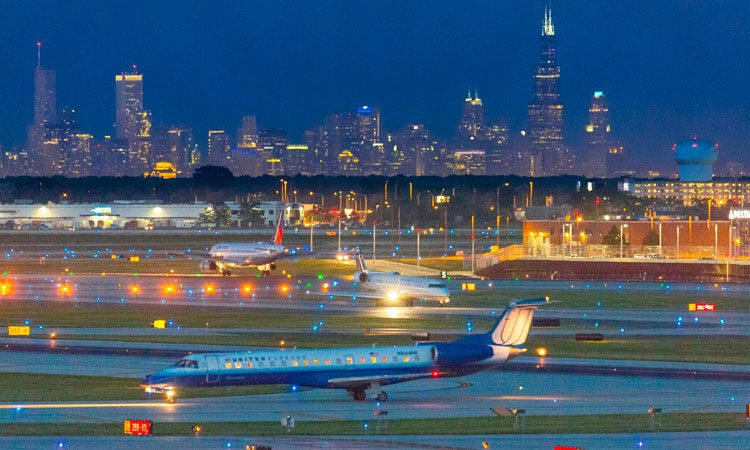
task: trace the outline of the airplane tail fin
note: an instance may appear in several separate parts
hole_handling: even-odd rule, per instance
[[[357,271],[365,273],[368,272],[368,269],[365,262],[361,252],[361,251],[358,249],[353,252],[357,269]]]
[[[484,335],[493,344],[507,346],[520,346],[524,344],[531,326],[534,313],[538,306],[544,305],[549,303],[549,297],[544,297],[533,299],[513,301],[503,312],[493,328]]]
[[[276,245],[282,245],[283,235],[283,226],[284,212],[282,209],[279,214],[278,220],[275,231],[273,242]]]

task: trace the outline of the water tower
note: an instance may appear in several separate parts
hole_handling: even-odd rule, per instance
[[[708,141],[695,138],[681,142],[673,147],[675,160],[679,166],[679,177],[681,182],[708,182],[712,181],[713,175],[713,166],[718,157],[718,151],[717,146]]]

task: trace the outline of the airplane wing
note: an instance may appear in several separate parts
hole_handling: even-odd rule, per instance
[[[378,375],[358,377],[349,377],[328,379],[328,383],[329,387],[334,388],[352,389],[364,387],[374,384],[384,385],[407,381],[424,378],[428,378],[432,377],[431,372],[425,372],[423,373],[412,373],[396,374]]]
[[[344,298],[354,299],[358,298],[377,299],[382,299],[383,295],[375,292],[365,291],[357,292],[359,291],[338,291],[340,290],[326,292],[317,290],[315,291],[306,291],[305,294],[310,295],[325,297],[330,299],[339,297]]]

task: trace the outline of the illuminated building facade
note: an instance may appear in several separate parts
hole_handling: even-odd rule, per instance
[[[607,167],[608,155],[612,145],[610,116],[608,103],[602,91],[596,91],[593,96],[589,108],[589,122],[586,126],[586,159],[583,164],[585,172],[585,176],[589,177],[602,178],[606,177],[608,173]]]
[[[474,146],[479,141],[485,141],[485,120],[484,107],[481,99],[476,91],[473,97],[469,91],[463,105],[461,120],[459,124],[458,131],[459,144],[463,146]]]
[[[555,32],[551,9],[548,4],[545,9],[544,21],[541,37],[540,61],[534,68],[532,76],[533,84],[533,90],[532,99],[528,107],[528,113],[530,144],[530,151],[541,158],[541,175],[552,176],[571,173],[574,162],[572,156],[564,145],[563,132],[563,105],[560,100],[560,68],[556,59],[556,47]]]
[[[452,169],[452,173],[458,175],[486,175],[486,156],[484,150],[461,150],[453,153]]]
[[[54,135],[50,137],[50,130],[57,121],[56,88],[56,72],[50,69],[46,69],[41,66],[41,43],[37,42],[37,64],[34,74],[34,115],[32,124],[28,128],[27,142],[29,155],[34,163],[32,169],[33,174],[47,176],[57,174],[58,154]]]
[[[149,111],[144,110],[143,89],[143,75],[135,72],[115,75],[115,139],[127,140],[129,148],[129,173],[134,174],[142,173],[148,166],[151,156],[151,115]]]

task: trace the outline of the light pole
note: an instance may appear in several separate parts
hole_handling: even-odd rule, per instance
[[[475,219],[473,215],[471,217],[471,272],[473,276],[475,269],[475,240],[474,225]]]
[[[496,192],[496,206],[495,204],[496,212],[496,246],[499,252],[500,227],[499,202],[499,197],[500,187],[497,187]]]
[[[338,254],[342,253],[341,252],[341,219],[339,216],[338,223]]]
[[[421,230],[422,229],[418,228],[416,229],[417,233],[417,266],[419,270],[421,257],[420,250],[420,238]]]
[[[376,229],[377,225],[381,225],[388,222],[384,222],[376,223],[378,222],[373,222],[373,242],[372,244],[373,248],[372,252],[373,256],[372,260],[375,261],[376,259]]]
[[[663,255],[662,238],[662,224],[660,221],[659,226],[659,256],[661,256]]]
[[[314,219],[314,213],[310,218],[310,253],[313,253],[314,248],[313,245],[313,239]]]
[[[730,263],[732,256],[732,220],[730,220],[730,224],[728,234],[729,237],[728,242],[729,245],[728,250],[728,254],[726,266],[726,281],[729,282],[730,276]]]
[[[677,226],[676,233],[676,259],[680,259],[680,226]]]
[[[624,224],[620,224],[620,258],[623,258],[624,256],[623,252],[624,248],[624,234],[623,227],[624,229]]]

